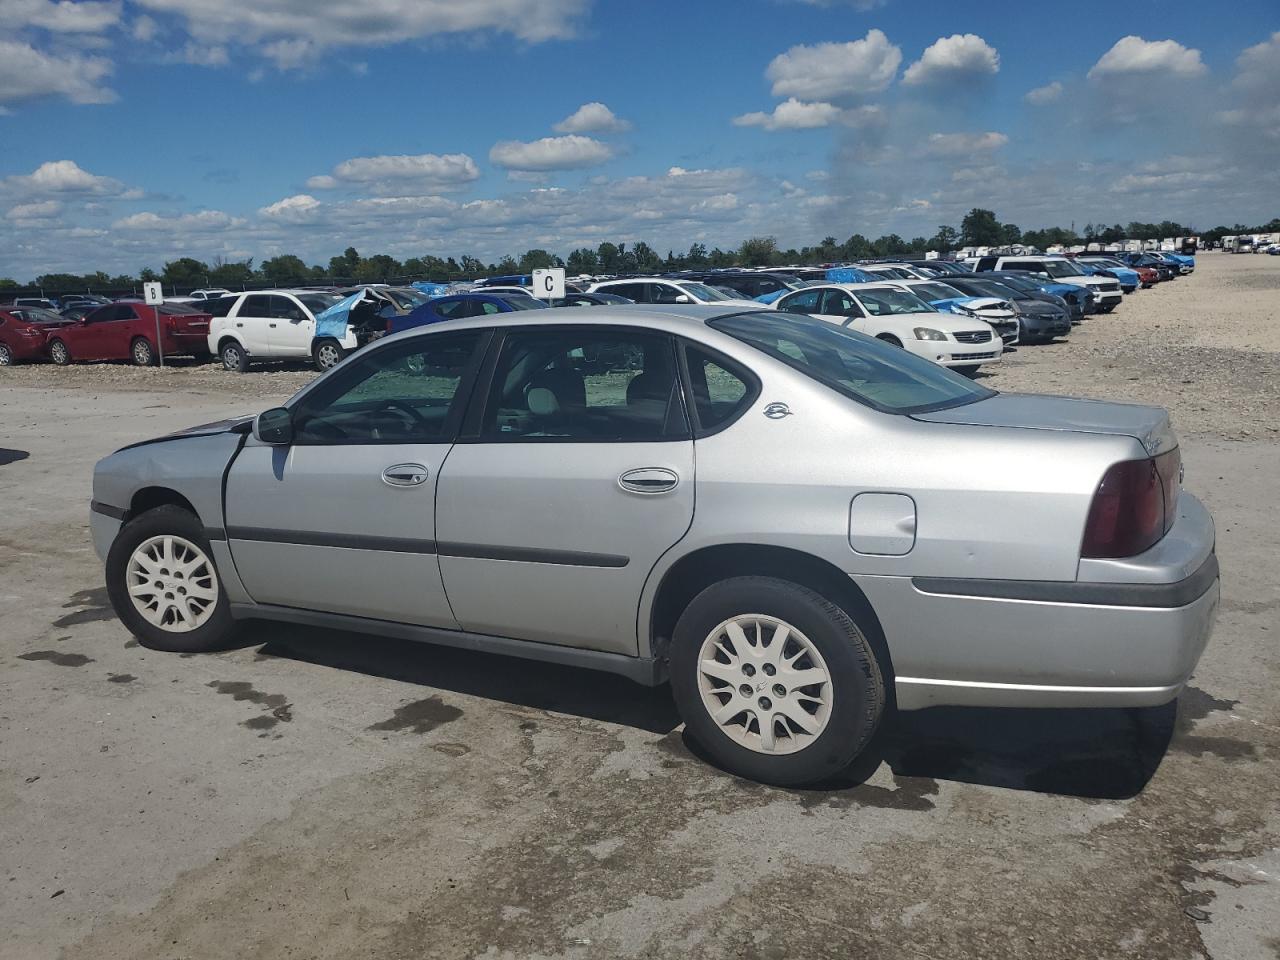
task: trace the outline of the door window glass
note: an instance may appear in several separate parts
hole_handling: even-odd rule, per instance
[[[309,319],[305,311],[297,304],[288,297],[276,295],[270,297],[271,303],[271,317],[293,321],[303,321]]]
[[[757,391],[754,378],[729,360],[692,345],[686,345],[686,362],[699,429],[703,432],[715,431],[731,422],[752,402]]]
[[[689,435],[679,400],[672,342],[666,335],[630,330],[612,330],[587,327],[573,330],[521,330],[508,333],[495,371],[481,437],[491,441],[542,440],[557,441],[654,441]]]
[[[804,313],[818,312],[818,304],[822,290],[806,290],[783,299],[779,304],[778,310],[787,310]]]
[[[450,439],[463,397],[460,388],[484,331],[422,337],[361,356],[344,365],[343,376],[332,378],[303,399],[294,411],[295,443],[310,444],[427,443]]]
[[[645,302],[646,299],[644,293],[645,285],[641,283],[625,283],[621,284],[614,284],[601,288],[600,292],[604,292],[628,298],[636,302]]]
[[[818,312],[825,315],[832,315],[846,317],[864,317],[862,310],[858,307],[853,299],[846,291],[833,289],[823,291],[822,300],[822,306]]]
[[[271,316],[271,297],[264,295],[254,295],[246,298],[238,312],[238,316],[266,318]]]

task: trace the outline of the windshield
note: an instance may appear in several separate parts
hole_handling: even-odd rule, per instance
[[[344,299],[336,294],[324,294],[316,293],[299,295],[298,299],[313,315],[317,316],[325,310]]]
[[[20,310],[22,319],[29,323],[57,323],[62,324],[67,322],[67,318],[47,309],[36,307],[22,307]]]
[[[718,302],[733,299],[704,284],[693,282],[683,282],[677,285],[695,299],[705,302]]]
[[[961,291],[947,284],[940,282],[925,283],[913,284],[910,288],[911,292],[924,299],[932,301],[966,296]]]
[[[1040,291],[1040,284],[1020,276],[1012,275],[1000,276],[1000,282],[1005,284],[1017,290],[1029,293]]]
[[[886,276],[898,279],[914,279],[914,277],[908,272],[899,268],[891,267],[865,267],[863,271],[872,273],[878,276]]]
[[[994,396],[994,392],[932,362],[862,334],[822,321],[787,313],[753,312],[712,320],[709,325],[753,347],[851,399],[887,413],[910,414],[963,405]]]
[[[1056,278],[1086,275],[1074,263],[1064,260],[1049,260],[1042,263],[1050,277]]]
[[[1025,299],[1025,297],[1019,297],[1019,291],[1008,285],[996,281],[976,280],[965,281],[966,286],[976,296],[989,296],[1004,299]]]
[[[936,313],[934,309],[914,294],[883,287],[851,291],[869,315],[878,316],[901,314]]]
[[[381,291],[386,297],[390,299],[402,308],[407,308],[411,309],[426,302],[427,298],[424,296],[404,290],[395,290],[387,289]]]
[[[202,305],[193,303],[181,303],[177,304],[161,304],[156,308],[161,315],[189,315],[202,312]]]

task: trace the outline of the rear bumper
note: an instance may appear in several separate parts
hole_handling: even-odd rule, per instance
[[[895,672],[899,708],[918,709],[936,705],[1044,707],[1124,707],[1160,705],[1176,697],[1191,676],[1212,633],[1221,589],[1211,520],[1197,501],[1185,494],[1186,510],[1163,543],[1131,562],[1089,561],[1095,564],[1117,564],[1112,573],[1125,579],[1102,579],[1100,565],[1067,582],[854,576],[881,620]]]

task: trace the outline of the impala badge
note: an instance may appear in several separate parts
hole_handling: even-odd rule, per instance
[[[780,402],[772,402],[765,407],[763,412],[766,417],[772,419],[781,419],[792,414],[787,404]]]

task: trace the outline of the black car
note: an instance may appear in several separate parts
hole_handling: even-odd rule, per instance
[[[793,289],[795,277],[786,273],[743,271],[710,271],[700,273],[690,272],[680,275],[682,279],[694,280],[708,285],[727,288],[736,292],[744,299],[754,299],[768,294],[781,293]]]
[[[1071,317],[1067,304],[1051,302],[1060,299],[1048,294],[1036,294],[984,276],[964,276],[955,273],[939,280],[971,297],[999,297],[1010,300],[1015,304],[1019,314],[1019,344],[1050,342],[1056,337],[1069,335],[1071,326]]]
[[[1039,298],[1046,298],[1065,305],[1068,309],[1072,324],[1081,323],[1086,315],[1095,311],[1096,296],[1086,288],[1081,287],[1073,289],[1061,295],[1048,293],[1041,288],[1041,282],[1036,280],[1033,275],[1022,271],[984,271],[983,275],[1017,289],[1032,293]]]
[[[566,290],[566,298],[547,301],[553,307],[574,307],[598,305],[602,306],[611,305],[631,304],[636,302],[626,297],[605,293],[579,293]]]

